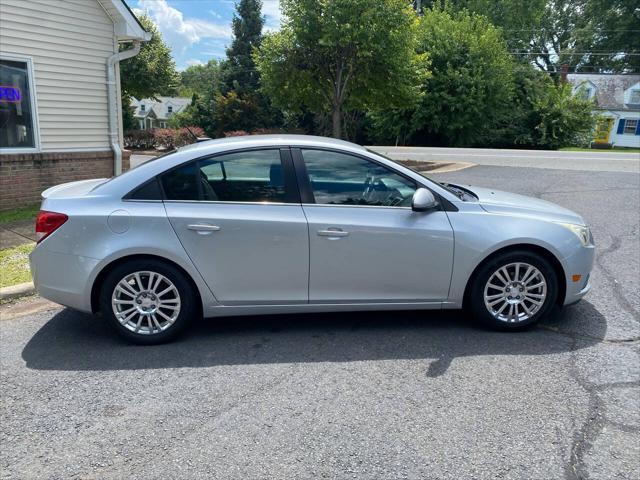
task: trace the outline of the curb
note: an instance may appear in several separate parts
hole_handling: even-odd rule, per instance
[[[25,296],[33,295],[36,291],[33,282],[24,283],[12,286],[0,288],[0,300],[4,300],[13,299]]]
[[[428,174],[433,173],[447,173],[454,172],[477,166],[477,164],[468,162],[432,162],[436,164],[441,163],[445,164],[443,166],[434,168],[434,169],[423,172],[428,175]]]

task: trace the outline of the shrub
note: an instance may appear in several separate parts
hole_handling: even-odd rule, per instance
[[[173,149],[196,142],[194,136],[198,137],[202,137],[206,134],[201,127],[177,128],[179,129],[163,128],[158,128],[146,130],[132,130],[125,132],[124,137],[125,148],[146,149],[162,148],[163,149]]]
[[[245,130],[236,130],[223,132],[224,137],[231,137],[251,135],[283,134],[305,134],[304,130],[300,129],[291,129],[269,128],[259,128],[249,132]]]
[[[146,149],[151,149],[154,147],[155,141],[153,133],[153,130],[129,130],[124,133],[124,140],[125,148]]]

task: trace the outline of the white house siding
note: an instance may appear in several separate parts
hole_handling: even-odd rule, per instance
[[[628,133],[618,133],[620,119],[629,120],[636,120],[640,123],[640,112],[636,111],[615,111],[615,120],[610,137],[610,142],[617,147],[625,147],[640,148],[640,135]]]
[[[33,61],[41,146],[41,151],[90,150],[109,149],[106,71],[106,59],[116,51],[117,46],[114,41],[114,24],[97,0],[0,0],[0,53],[31,57]]]

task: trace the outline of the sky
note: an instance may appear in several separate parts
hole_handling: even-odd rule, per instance
[[[191,65],[202,64],[211,59],[222,59],[225,55],[225,50],[232,40],[231,23],[235,9],[235,0],[126,0],[128,4],[136,14],[145,13],[151,17],[162,34],[165,41],[172,50],[178,70],[183,70]],[[263,0],[263,7],[262,12],[265,17],[265,31],[274,30],[280,26],[279,0]]]

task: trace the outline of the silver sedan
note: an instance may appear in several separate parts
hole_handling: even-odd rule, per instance
[[[280,135],[231,138],[198,143],[148,162],[117,177],[68,183],[47,189],[36,224],[39,241],[30,258],[35,285],[42,296],[77,310],[100,313],[117,332],[130,341],[146,344],[158,343],[174,337],[196,317],[353,310],[450,309],[466,308],[478,321],[495,328],[516,330],[539,321],[555,306],[575,303],[587,293],[594,254],[592,235],[580,215],[549,202],[495,190],[435,182],[389,159],[352,143],[317,137]]]

